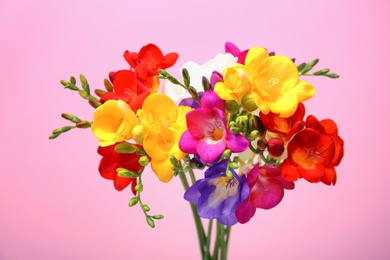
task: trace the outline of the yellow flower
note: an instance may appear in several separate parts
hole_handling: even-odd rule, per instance
[[[128,104],[121,100],[109,100],[102,105],[97,108],[94,113],[94,121],[91,127],[93,134],[100,140],[99,145],[103,147],[111,145],[124,140],[132,139],[132,131],[135,125],[139,124],[139,120],[137,118],[135,114],[131,109]]]
[[[221,99],[226,100],[234,100],[240,103],[243,96],[247,93],[251,91],[251,84],[249,76],[245,66],[241,64],[237,64],[226,68],[222,73],[224,81],[216,83],[214,90]]]
[[[249,50],[246,57],[245,64],[250,71],[252,76],[253,91],[255,103],[264,114],[271,112],[278,114],[282,117],[290,117],[296,111],[298,104],[312,97],[315,93],[315,89],[310,83],[300,80],[298,71],[291,59],[285,56],[269,56],[267,51],[263,48],[258,47],[254,47]]]
[[[184,158],[187,155],[180,150],[178,144],[181,136],[187,129],[185,116],[191,109],[190,107],[180,106],[178,108],[170,98],[163,94],[157,93],[153,93],[146,98],[141,109],[137,114],[145,129],[137,129],[137,133],[144,132],[143,145],[144,149],[151,158],[151,167],[161,182],[169,182],[173,176],[173,166],[170,162],[170,157],[173,155],[179,160]]]

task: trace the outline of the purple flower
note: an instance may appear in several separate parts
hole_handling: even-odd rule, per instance
[[[294,189],[294,183],[286,180],[282,178],[280,168],[273,166],[259,166],[257,163],[253,168],[248,171],[246,175],[250,189],[250,193],[246,201],[239,205],[236,212],[236,217],[240,223],[246,223],[255,215],[256,208],[269,209],[274,207],[280,203],[284,195],[284,189]]]
[[[237,223],[237,218],[235,213],[238,205],[246,200],[250,192],[248,183],[247,183],[245,175],[239,176],[233,170],[229,168],[233,175],[232,179],[226,176],[227,166],[228,164],[226,159],[209,168],[205,173],[205,179],[201,179],[197,181],[185,192],[184,197],[186,200],[197,205],[197,211],[199,216],[208,219],[216,219],[222,224],[230,226]]]
[[[219,98],[215,92],[211,91],[206,91],[200,100],[201,108],[187,112],[186,119],[188,130],[183,133],[179,142],[179,147],[183,152],[191,154],[198,154],[204,163],[211,163],[221,156],[225,149],[230,149],[233,153],[241,152],[247,149],[249,144],[245,137],[232,133],[226,124],[226,120],[224,115],[225,109],[225,104],[223,100]]]

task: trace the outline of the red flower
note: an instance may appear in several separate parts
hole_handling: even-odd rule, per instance
[[[100,97],[102,101],[113,100],[122,100],[130,105],[133,111],[137,111],[137,110],[142,108],[142,105],[145,98],[150,94],[150,90],[144,86],[141,82],[137,82],[134,72],[130,70],[121,70],[119,71],[110,73],[109,76],[113,84],[114,92],[108,92],[104,94]]]
[[[305,108],[303,104],[299,103],[296,111],[291,117],[283,118],[277,114],[270,112],[267,114],[260,113],[259,115],[263,124],[268,131],[275,133],[280,137],[286,142],[291,139],[292,136],[303,129],[305,125],[305,123],[303,120],[305,113]]]
[[[296,134],[287,146],[288,157],[281,165],[282,176],[289,181],[295,181],[299,178],[303,178],[310,182],[318,182],[320,181],[328,185],[336,183],[337,177],[334,167],[339,164],[343,156],[343,141],[338,135],[337,125],[330,119],[319,121],[313,116],[309,116],[306,121],[306,129]]]
[[[135,196],[136,192],[134,189],[137,183],[137,178],[118,177],[116,170],[118,168],[124,168],[130,171],[138,172],[143,168],[138,162],[140,156],[135,153],[128,154],[122,153],[117,153],[114,148],[118,143],[113,145],[105,147],[98,147],[98,154],[102,155],[103,157],[100,162],[99,167],[99,171],[102,177],[111,180],[113,180],[115,189],[120,191],[127,187],[131,182],[132,191]]]
[[[159,84],[159,80],[155,77],[159,74],[158,69],[165,69],[174,65],[178,57],[178,53],[169,53],[164,56],[160,49],[156,45],[152,44],[147,45],[142,47],[139,53],[126,51],[125,50],[124,57],[131,67],[134,69],[137,79],[148,88],[152,90],[152,92],[156,92]]]

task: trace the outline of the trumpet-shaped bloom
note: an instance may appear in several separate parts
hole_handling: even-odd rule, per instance
[[[210,79],[214,71],[222,72],[225,68],[232,65],[236,63],[237,58],[234,57],[230,54],[218,54],[215,58],[208,61],[202,65],[196,63],[191,61],[183,64],[182,69],[186,68],[190,76],[191,85],[199,92],[203,91],[202,78],[203,77]],[[163,87],[163,93],[167,95],[172,99],[178,104],[182,100],[191,97],[187,90],[168,81],[165,81]]]
[[[222,72],[223,78],[223,82],[217,82],[215,85],[214,90],[218,95],[220,97],[225,100],[234,100],[240,103],[242,97],[246,94],[251,91],[252,86],[247,70],[245,66],[241,64],[238,64],[228,67]]]
[[[205,178],[197,181],[185,192],[184,197],[186,200],[197,205],[197,211],[200,217],[208,219],[216,219],[223,224],[231,226],[237,223],[236,212],[238,205],[247,199],[249,192],[249,187],[245,175],[239,176],[231,169],[229,169],[233,174],[232,178],[226,177],[227,165],[227,160],[223,160],[209,168],[205,173]]]
[[[178,57],[178,53],[169,53],[164,56],[160,49],[156,45],[152,44],[144,45],[139,52],[133,52],[125,51],[124,56],[125,59],[134,70],[137,78],[141,83],[151,90],[151,92],[156,92],[159,85],[159,80],[155,77],[159,74],[158,69],[165,69],[174,65]]]
[[[236,213],[237,220],[241,223],[245,223],[249,221],[251,217],[253,217],[257,208],[270,209],[274,207],[280,203],[284,195],[284,189],[294,189],[295,184],[282,178],[280,168],[273,166],[260,166],[256,163],[246,174],[247,179],[250,189],[250,193],[247,199],[243,203],[238,206]]]
[[[142,140],[144,149],[151,158],[151,168],[162,182],[167,182],[171,180],[173,176],[173,166],[170,161],[170,156],[175,156],[178,160],[183,159],[186,155],[186,153],[180,150],[178,145],[180,137],[187,128],[185,120],[185,116],[192,108],[184,106],[177,107],[174,102],[165,95],[158,93],[153,93],[145,99],[141,110],[138,111],[139,118],[142,123],[142,129],[136,129],[143,134],[143,138],[137,138]]]
[[[192,154],[198,154],[204,163],[211,163],[218,159],[227,147],[233,152],[241,152],[247,149],[249,145],[247,139],[240,135],[232,133],[226,124],[225,115],[224,117],[225,106],[224,102],[212,91],[208,91],[202,96],[201,103],[201,107],[188,113],[186,116],[188,130],[184,132],[180,140],[179,145],[180,149],[184,152]]]
[[[110,74],[110,78],[113,84],[113,92],[108,92],[102,95],[101,98],[103,101],[112,100],[122,100],[129,104],[130,108],[135,112],[142,107],[142,104],[145,98],[150,94],[150,90],[143,85],[142,83],[137,80],[133,71],[129,70],[121,70]]]
[[[232,43],[230,42],[226,42],[225,45],[225,49],[226,53],[231,53],[233,56],[238,58],[237,63],[244,64],[245,60],[248,50],[241,51],[239,48]]]
[[[116,153],[115,148],[116,144],[105,147],[99,147],[98,152],[102,157],[98,168],[101,176],[106,179],[113,180],[114,188],[119,191],[125,189],[130,183],[134,196],[136,193],[134,189],[137,183],[137,178],[118,177],[116,169],[119,168],[124,168],[130,171],[138,172],[143,168],[138,162],[140,156],[135,153],[128,154],[126,153]]]
[[[259,115],[263,124],[267,130],[275,134],[286,142],[291,139],[292,136],[303,129],[305,125],[305,123],[303,119],[305,114],[305,108],[303,103],[299,103],[296,112],[291,116],[286,118],[280,117],[281,116],[270,111],[267,115],[261,112]]]
[[[330,119],[319,121],[313,116],[309,116],[306,121],[306,129],[296,134],[289,143],[287,147],[288,156],[286,160],[284,160],[281,166],[282,174],[285,179],[293,182],[299,178],[303,178],[310,182],[318,182],[320,181],[328,185],[336,183],[337,177],[334,167],[339,164],[343,156],[343,141],[338,135],[337,125]]]
[[[279,55],[273,56],[269,56],[268,52],[263,48],[257,47],[253,47],[248,52],[246,57],[245,64],[248,68],[252,76],[253,92],[256,104],[260,110],[265,114],[272,112],[281,116],[279,117],[290,117],[296,111],[298,104],[312,97],[315,92],[315,88],[310,84],[299,79],[299,73],[294,63],[288,57]]]
[[[93,134],[100,140],[98,145],[105,147],[124,140],[132,139],[132,131],[135,125],[139,124],[139,120],[135,114],[131,109],[128,104],[121,100],[109,100],[97,108],[94,113],[94,121],[91,127]]]

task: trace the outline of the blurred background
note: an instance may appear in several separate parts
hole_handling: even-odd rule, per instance
[[[192,1],[114,1],[44,0],[28,1],[0,0],[0,138],[0,260],[36,259],[200,259],[195,229],[188,203],[182,199],[183,190],[178,178],[167,184],[160,183],[151,171],[145,172],[143,200],[151,206],[151,212],[165,214],[165,219],[157,221],[155,230],[148,227],[140,208],[128,208],[127,204],[132,195],[129,188],[117,193],[111,182],[100,177],[97,169],[100,157],[97,153],[97,140],[89,130],[74,130],[54,140],[47,139],[53,129],[68,123],[59,116],[63,112],[72,113],[82,118],[92,120],[93,109],[75,92],[64,90],[58,81],[83,72],[92,88],[103,88],[103,80],[109,72],[129,67],[122,56],[124,50],[137,51],[148,43],[156,43],[164,53],[177,52],[180,56],[178,63],[168,70],[177,77],[181,66],[185,61],[205,62],[224,50],[224,43],[230,40],[243,50],[258,45],[302,62],[320,58],[319,68],[328,68],[341,75],[341,79],[317,78],[304,78],[316,87],[317,94],[306,103],[306,111],[320,119],[331,118],[338,123],[340,135],[345,140],[345,158],[337,169],[338,183],[331,187],[299,180],[294,191],[287,191],[281,204],[269,211],[259,210],[248,224],[233,226],[229,255],[233,259],[390,259],[390,230],[389,175],[386,165],[389,143],[389,85],[388,81],[390,1],[311,1],[307,0],[289,1],[208,1],[204,0]]]

